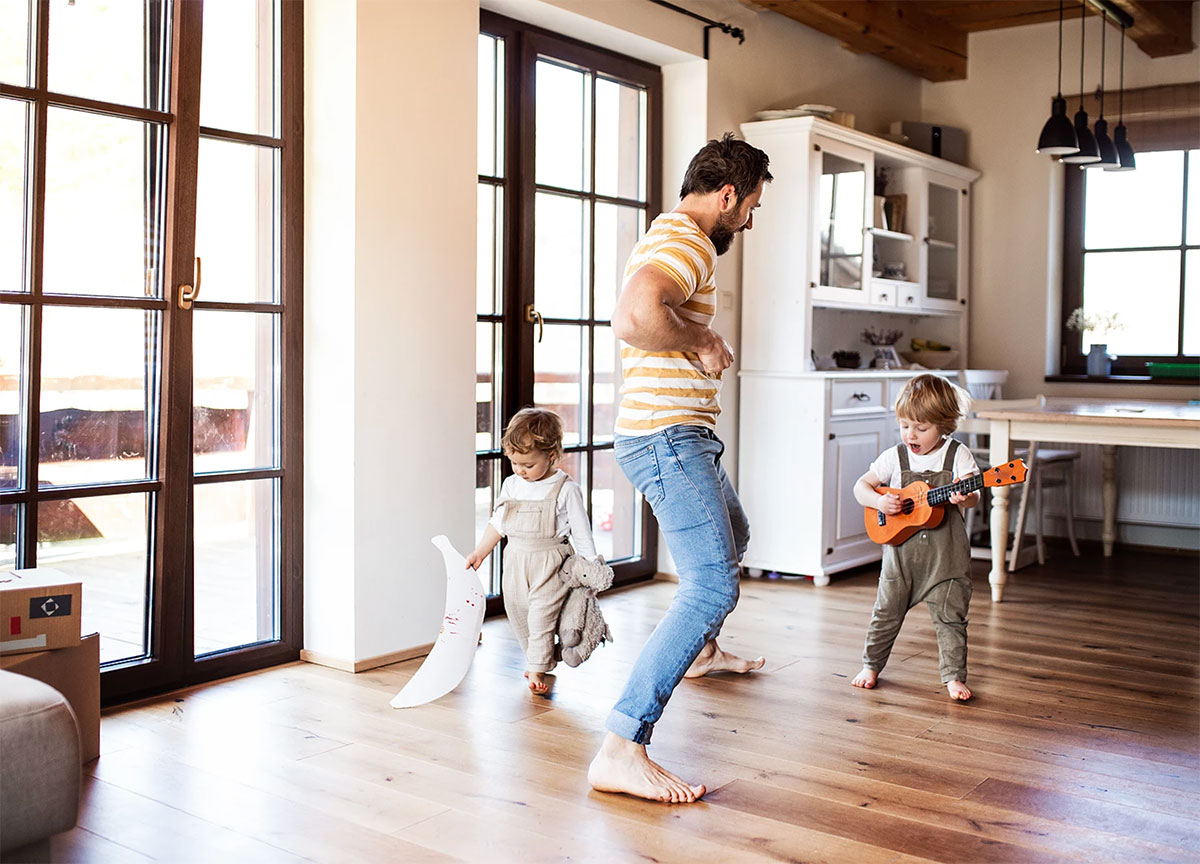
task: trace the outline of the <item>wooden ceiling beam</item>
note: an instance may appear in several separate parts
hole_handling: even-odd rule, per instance
[[[838,39],[851,51],[875,55],[930,81],[964,80],[967,75],[967,33],[925,12],[923,4],[896,0],[752,0],[755,4],[777,12]]]
[[[1127,32],[1128,37],[1151,58],[1188,54],[1196,48],[1191,38],[1193,7],[1193,0],[1112,0],[1113,4],[1128,13],[1134,19],[1134,25]]]

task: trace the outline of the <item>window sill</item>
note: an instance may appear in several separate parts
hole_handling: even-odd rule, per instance
[[[1084,374],[1064,373],[1066,374],[1048,375],[1043,379],[1047,382],[1066,383],[1130,384],[1145,385],[1143,384],[1186,386],[1200,384],[1200,377],[1154,377],[1147,375],[1125,375],[1091,376]]]

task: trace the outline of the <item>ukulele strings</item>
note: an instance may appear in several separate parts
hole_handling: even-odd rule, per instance
[[[927,490],[912,498],[902,499],[902,503],[906,501],[912,501],[915,506],[926,503],[932,492],[944,493],[946,499],[933,502],[932,507],[945,503],[949,500],[949,496],[955,492],[960,492],[967,494],[982,488],[982,474],[944,486]]]

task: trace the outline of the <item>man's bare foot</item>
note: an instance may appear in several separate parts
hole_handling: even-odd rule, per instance
[[[851,682],[853,686],[868,689],[875,688],[878,675],[876,671],[864,667]]]
[[[529,690],[536,695],[545,695],[549,693],[551,689],[553,676],[549,676],[547,673],[526,671],[524,674],[528,681]]]
[[[588,779],[592,788],[600,792],[621,793],[650,800],[671,803],[692,803],[704,795],[706,789],[705,785],[692,786],[649,759],[644,746],[608,732],[601,748],[589,766]]]
[[[762,657],[752,660],[748,660],[721,650],[714,638],[707,642],[684,675],[685,678],[699,678],[712,672],[725,671],[743,674],[763,667],[766,660]]]
[[[950,697],[955,700],[964,701],[971,699],[972,693],[964,683],[957,681],[951,681],[946,684]]]

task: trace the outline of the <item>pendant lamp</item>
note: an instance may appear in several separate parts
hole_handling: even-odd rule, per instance
[[[1080,106],[1074,117],[1074,128],[1079,148],[1079,152],[1061,157],[1061,161],[1071,164],[1086,164],[1098,161],[1100,156],[1096,141],[1091,131],[1088,127],[1088,116],[1083,104],[1084,92],[1083,88],[1084,66],[1084,53],[1085,43],[1084,39],[1086,15],[1086,3],[1081,3],[1081,53],[1080,76]]]
[[[1109,167],[1104,170],[1111,171],[1128,171],[1135,170],[1136,166],[1134,152],[1127,139],[1126,127],[1123,123],[1123,70],[1125,35],[1125,25],[1122,23],[1119,105],[1119,121],[1114,130],[1114,143],[1119,159],[1119,167]]]
[[[1094,127],[1097,146],[1100,156],[1098,161],[1087,164],[1082,167],[1108,169],[1120,167],[1120,162],[1116,148],[1107,131],[1107,122],[1104,118],[1105,73],[1106,51],[1107,12],[1103,12],[1102,20],[1101,78],[1099,96],[1099,115]]]
[[[1065,155],[1077,153],[1079,148],[1074,129],[1066,113],[1066,103],[1061,92],[1063,0],[1060,0],[1059,7],[1058,77],[1058,93],[1052,101],[1052,114],[1044,125],[1038,143],[1036,152],[1040,154]]]

